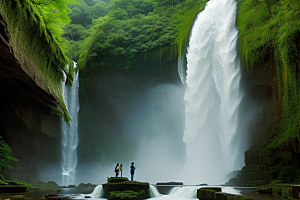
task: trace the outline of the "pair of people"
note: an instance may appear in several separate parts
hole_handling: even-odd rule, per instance
[[[121,163],[120,166],[118,162],[115,168],[116,177],[118,177],[119,173],[120,170],[121,172],[121,178],[122,176],[123,166]]]
[[[122,176],[123,166],[121,163],[120,166],[118,162],[115,168],[116,177],[118,177],[119,173],[120,170],[121,172],[121,178]],[[133,162],[132,162],[130,167],[131,181],[133,181],[133,179],[135,171],[135,167]]]

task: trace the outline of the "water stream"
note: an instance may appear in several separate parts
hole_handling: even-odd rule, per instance
[[[242,98],[242,94],[239,87],[241,75],[240,68],[240,61],[237,55],[237,46],[238,32],[235,26],[236,10],[236,4],[235,0],[212,0],[207,3],[205,10],[199,13],[192,29],[189,45],[187,49],[187,66],[186,89],[184,100],[186,105],[185,112],[186,121],[184,135],[183,139],[186,145],[186,159],[184,177],[188,178],[189,184],[195,184],[204,183],[215,184],[224,183],[225,179],[224,175],[242,166],[236,164],[236,159],[240,150],[234,147],[241,141],[235,139],[239,122],[241,119],[238,118],[239,106]]]
[[[75,171],[77,164],[77,157],[78,135],[78,122],[79,100],[79,72],[78,70],[74,77],[73,82],[73,86],[70,86],[70,84],[66,84],[64,80],[62,87],[64,100],[70,116],[72,120],[69,126],[62,118],[62,171],[63,185],[70,185],[74,184],[75,175]],[[74,61],[74,68],[76,68],[76,64]]]

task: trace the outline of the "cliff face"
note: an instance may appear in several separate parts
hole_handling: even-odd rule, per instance
[[[60,154],[57,152],[60,148],[60,141],[59,129],[60,120],[58,117],[49,115],[50,111],[54,108],[58,107],[59,103],[56,97],[50,94],[43,80],[36,78],[41,76],[41,72],[36,65],[32,62],[31,58],[26,57],[18,47],[10,43],[11,34],[9,33],[6,22],[2,14],[0,12],[0,82],[1,86],[0,91],[0,135],[6,140],[13,150],[13,155],[21,161],[14,164],[15,170],[5,170],[5,175],[9,178],[21,180],[30,180],[39,179],[39,173],[44,165],[56,165],[60,160]]]
[[[282,144],[276,147],[269,146],[276,137],[278,132],[277,128],[280,123],[282,111],[282,104],[278,88],[278,79],[276,65],[272,57],[268,56],[258,64],[254,65],[252,70],[244,70],[242,85],[246,88],[248,94],[260,107],[259,113],[256,118],[252,122],[252,128],[250,132],[251,145],[249,150],[245,152],[245,165],[235,178],[231,179],[227,184],[232,185],[255,186],[267,184],[275,180],[279,180],[285,182],[292,182],[299,181],[299,177],[298,166],[300,162],[300,141],[296,138],[288,139]]]

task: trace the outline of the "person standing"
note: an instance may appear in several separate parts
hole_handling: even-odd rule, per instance
[[[124,165],[120,164],[120,168],[121,176],[122,177],[123,166]]]
[[[119,163],[117,163],[117,166],[116,164],[115,169],[116,177],[118,177],[119,173]]]
[[[135,171],[135,167],[133,162],[132,162],[130,167],[131,181],[133,181],[133,179]]]

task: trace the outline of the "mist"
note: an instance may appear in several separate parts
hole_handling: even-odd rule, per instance
[[[184,125],[184,100],[183,102],[184,87],[180,85],[165,84],[152,88],[142,97],[133,102],[130,113],[127,120],[124,123],[124,134],[131,138],[132,146],[138,147],[132,160],[135,162],[137,174],[136,177],[139,180],[154,183],[161,181],[168,181],[176,179],[178,180],[178,173],[180,172],[185,161],[185,143],[182,141]]]
[[[185,161],[185,144],[182,140],[184,127],[184,97],[185,88],[182,84],[175,68],[171,73],[155,75],[155,77],[133,77],[129,74],[111,74],[103,78],[101,75],[95,75],[93,87],[87,93],[94,112],[94,118],[88,122],[92,128],[92,130],[86,128],[81,124],[79,132],[78,161],[75,180],[76,184],[83,182],[100,183],[106,182],[107,178],[115,176],[114,169],[116,163],[123,163],[123,176],[130,177],[129,171],[130,163],[134,161],[136,168],[135,180],[153,183],[164,181],[183,181],[178,177]],[[84,112],[86,108],[83,100],[81,100],[81,119],[79,119],[79,123],[86,119],[86,115]]]

